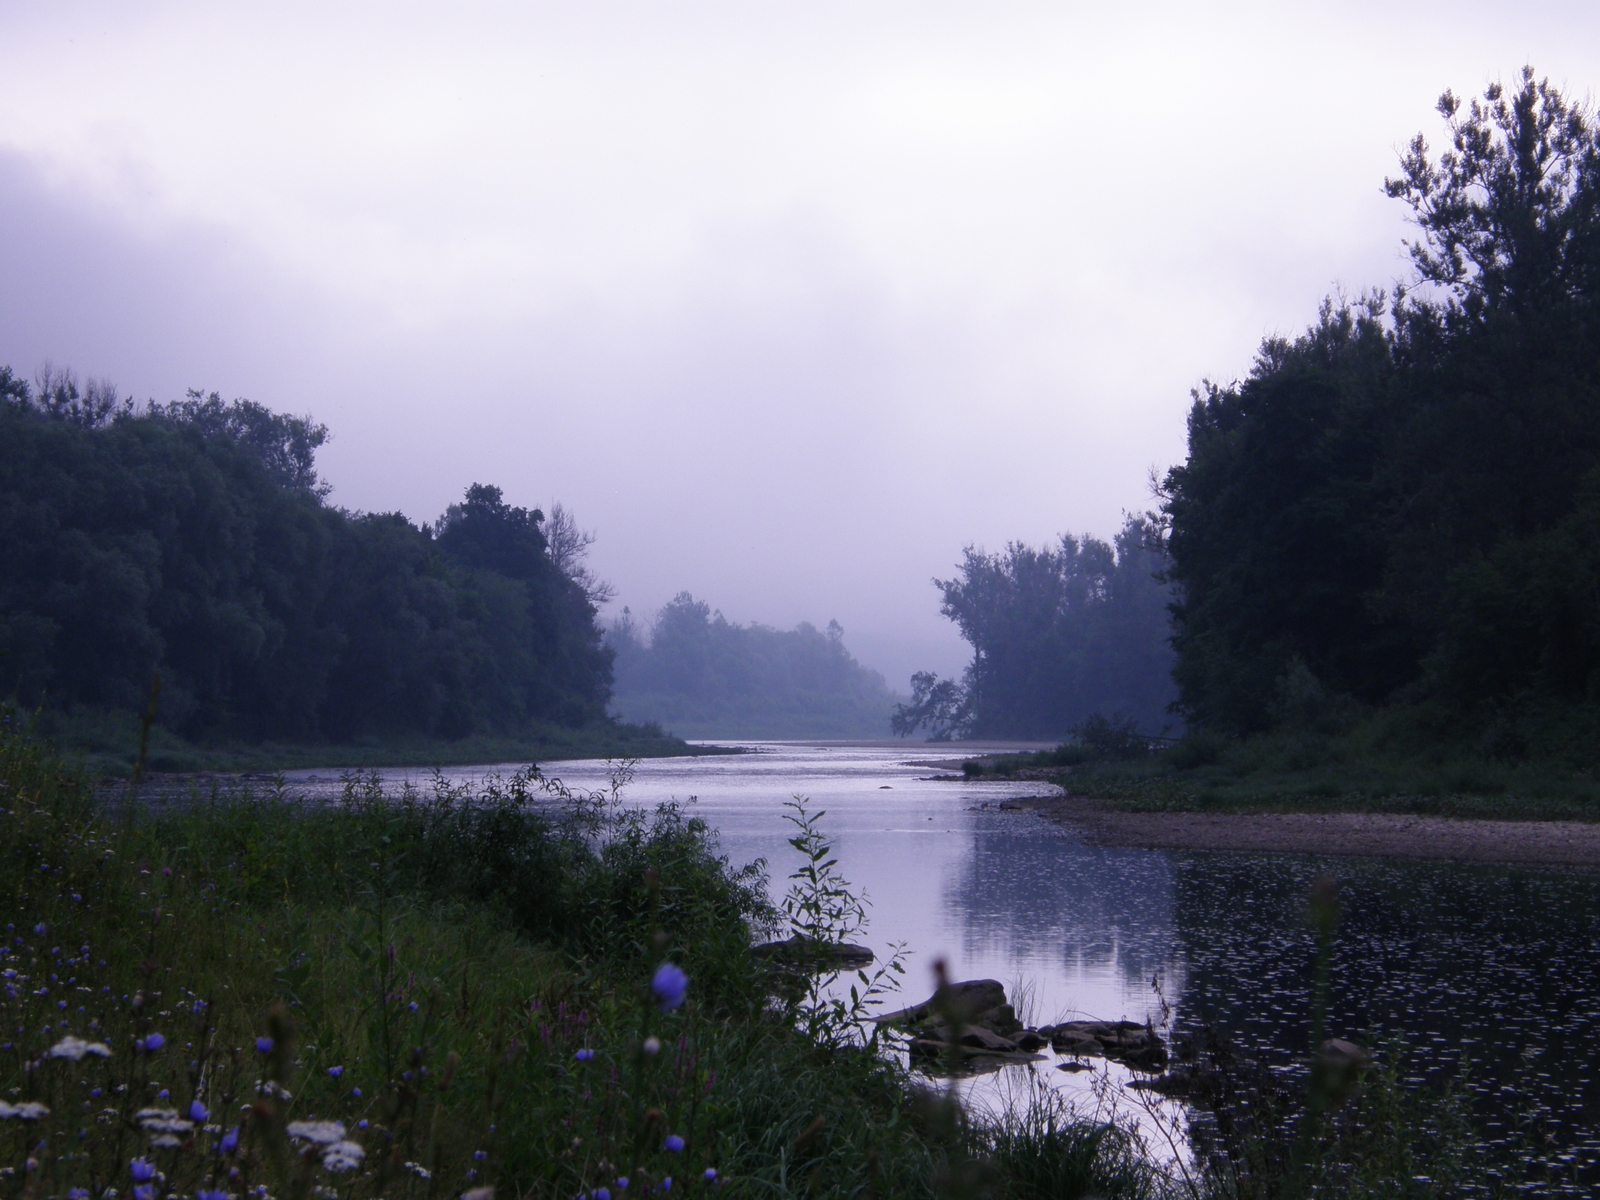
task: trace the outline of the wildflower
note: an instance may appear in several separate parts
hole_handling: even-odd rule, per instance
[[[369,1121],[363,1118],[357,1122],[357,1127],[361,1129],[366,1129],[369,1125]]]
[[[652,991],[657,998],[662,1011],[669,1011],[678,1008],[684,1001],[688,984],[688,977],[679,967],[672,963],[668,962],[662,964],[654,974],[651,984]]]
[[[359,1086],[351,1089],[352,1096],[359,1099],[362,1095],[362,1092]]]
[[[594,1052],[592,1049],[584,1048],[576,1051],[575,1056],[576,1060],[582,1062],[591,1061],[594,1057]]]
[[[418,1011],[418,1002],[413,1001],[408,1004],[408,1009],[413,1012]]]
[[[133,1194],[136,1200],[156,1200],[157,1190],[155,1186],[151,1184],[144,1184],[136,1186],[133,1190]]]
[[[209,1116],[209,1110],[197,1099],[192,1101],[188,1111],[189,1119],[197,1123],[201,1123],[207,1120]]]
[[[331,1145],[343,1141],[346,1131],[345,1126],[339,1121],[295,1121],[288,1123],[286,1131],[291,1138],[326,1145]]]
[[[221,1153],[230,1154],[236,1150],[240,1136],[240,1128],[236,1126],[226,1132],[220,1140],[219,1149]]]
[[[171,1135],[191,1132],[194,1127],[194,1122],[181,1118],[175,1109],[150,1107],[142,1109],[135,1114],[135,1118],[143,1129],[151,1133],[161,1135]],[[157,1143],[164,1145],[168,1143]]]
[[[46,924],[40,923],[35,926],[34,932],[38,935],[43,936],[48,932],[48,928]]]
[[[662,1180],[658,1186],[658,1190],[663,1193],[670,1192],[673,1182],[672,1177],[668,1176]]]
[[[482,1150],[476,1150],[473,1154],[473,1158],[478,1161],[483,1161],[488,1157],[487,1152]]]
[[[334,1066],[329,1068],[327,1073],[330,1077],[337,1078],[341,1076],[343,1071],[343,1066]]]
[[[411,1171],[420,1178],[426,1180],[431,1178],[431,1172],[420,1164],[415,1162],[405,1162],[404,1169]]]
[[[147,1160],[141,1157],[133,1159],[130,1165],[130,1173],[135,1181],[141,1183],[147,1182],[155,1176],[155,1167]]]
[[[158,1032],[153,1032],[135,1042],[135,1048],[150,1053],[160,1050],[165,1044],[165,1036]]]
[[[25,1102],[13,1105],[0,1099],[0,1120],[14,1118],[22,1120],[38,1120],[50,1113],[49,1108],[41,1103],[37,1102]]]
[[[89,1200],[89,1193],[87,1189],[79,1188],[69,1188],[67,1194],[68,1200]]]
[[[66,1058],[76,1062],[81,1060],[90,1053],[103,1058],[111,1055],[110,1049],[106,1044],[98,1042],[91,1043],[70,1035],[63,1038],[50,1048],[48,1055],[53,1058]]]
[[[365,1156],[365,1151],[359,1144],[346,1140],[340,1140],[324,1151],[323,1166],[332,1173],[355,1169]]]
[[[229,1193],[223,1190],[212,1190],[202,1189],[197,1191],[196,1196],[196,1200],[230,1200]]]
[[[660,1052],[661,1046],[659,1039],[654,1036],[646,1037],[642,1047],[643,1052],[648,1056],[653,1057]]]
[[[608,1188],[602,1186],[591,1193],[592,1200],[611,1200],[611,1194]]]
[[[685,1145],[684,1139],[680,1136],[675,1134],[669,1134],[665,1139],[664,1146],[667,1151],[675,1154],[681,1153]]]
[[[273,1050],[275,1042],[272,1038],[263,1036],[255,1038],[255,1047],[258,1053],[267,1054]]]
[[[625,1176],[616,1178],[616,1186],[619,1191],[626,1191],[629,1186],[629,1179]]]
[[[708,1167],[703,1174],[703,1178],[708,1182],[713,1182],[717,1179],[718,1175],[716,1168],[712,1167]]]

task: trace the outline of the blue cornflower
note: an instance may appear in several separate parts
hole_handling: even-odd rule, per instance
[[[147,1160],[141,1157],[133,1159],[130,1163],[130,1172],[134,1180],[141,1183],[146,1182],[153,1178],[155,1174],[155,1167]]]
[[[164,1035],[158,1032],[154,1032],[135,1042],[136,1048],[148,1052],[154,1052],[160,1050],[165,1043]]]
[[[219,1148],[222,1153],[231,1154],[236,1150],[240,1136],[240,1128],[236,1126],[224,1134],[220,1141]]]
[[[79,1188],[70,1188],[68,1191],[68,1200],[89,1200],[89,1193],[87,1189]]]
[[[666,1176],[658,1186],[658,1190],[663,1193],[670,1192],[673,1182],[672,1177]]]
[[[143,1184],[136,1186],[133,1190],[133,1194],[136,1200],[156,1200],[157,1188],[152,1184]]]
[[[577,1061],[584,1062],[591,1061],[594,1057],[595,1053],[593,1049],[585,1048],[581,1048],[575,1052],[575,1057]]]
[[[270,1053],[273,1049],[275,1044],[273,1038],[263,1036],[255,1038],[255,1047],[258,1052],[262,1054]]]
[[[616,1186],[619,1191],[626,1191],[629,1186],[629,1180],[627,1176],[617,1177],[615,1182]]]
[[[669,962],[661,965],[654,974],[651,984],[652,991],[658,1000],[662,1012],[678,1008],[684,1001],[688,984],[688,976],[676,965]]]
[[[197,1099],[192,1101],[188,1111],[189,1118],[196,1123],[203,1123],[209,1118],[209,1110]]]
[[[718,1175],[716,1168],[712,1167],[708,1167],[703,1174],[703,1178],[708,1182],[713,1182],[717,1179]]]
[[[684,1139],[680,1136],[675,1134],[669,1134],[665,1139],[664,1146],[667,1151],[675,1154],[681,1153],[685,1145]]]
[[[202,1189],[197,1191],[196,1196],[196,1200],[229,1200],[228,1193],[223,1190],[210,1190]]]
[[[357,1127],[361,1129],[366,1129],[369,1125],[369,1121],[366,1119],[362,1119],[357,1122]]]
[[[35,926],[34,931],[37,935],[44,936],[48,931],[47,925],[43,923],[40,923]]]
[[[343,1071],[343,1067],[338,1065],[328,1068],[328,1074],[330,1077],[337,1078],[341,1076]]]
[[[591,1193],[593,1200],[611,1200],[611,1194],[609,1189],[602,1186]]]

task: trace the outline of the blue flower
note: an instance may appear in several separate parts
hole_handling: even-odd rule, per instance
[[[591,1049],[587,1048],[582,1048],[575,1052],[576,1061],[585,1062],[593,1060],[595,1052]]]
[[[343,1071],[343,1066],[334,1066],[329,1068],[327,1073],[330,1077],[337,1078],[341,1076]]]
[[[224,1134],[220,1142],[219,1148],[222,1153],[231,1154],[236,1150],[240,1136],[240,1129],[236,1126]]]
[[[667,1151],[675,1154],[683,1152],[685,1144],[684,1140],[681,1136],[674,1134],[669,1134],[665,1139],[664,1146]]]
[[[651,985],[652,990],[658,1000],[662,1012],[678,1008],[684,1001],[688,983],[688,977],[677,965],[669,962],[662,964],[655,973]]]
[[[616,1178],[615,1185],[619,1191],[626,1191],[629,1186],[629,1181],[628,1177],[624,1176]]]
[[[133,1194],[136,1200],[156,1200],[157,1190],[155,1186],[151,1184],[144,1184],[136,1186],[133,1190]]]
[[[208,1190],[202,1189],[197,1191],[196,1196],[196,1200],[229,1200],[228,1192],[221,1190]]]
[[[133,1159],[130,1164],[130,1172],[134,1180],[141,1183],[146,1182],[153,1178],[155,1174],[155,1166],[142,1157]]]
[[[79,1188],[70,1188],[68,1191],[68,1200],[89,1200],[89,1193],[87,1189]]]
[[[708,1167],[705,1171],[703,1177],[708,1182],[714,1182],[718,1176],[717,1170],[713,1167]]]
[[[273,1038],[263,1036],[255,1038],[255,1047],[258,1052],[262,1054],[269,1054],[273,1049],[275,1044]]]
[[[673,1181],[671,1177],[667,1175],[658,1186],[658,1190],[663,1193],[670,1192]]]
[[[591,1192],[592,1200],[612,1200],[610,1190],[603,1186]]]
[[[197,1099],[192,1101],[188,1111],[189,1118],[196,1123],[203,1123],[209,1118],[209,1110]]]
[[[357,1128],[366,1129],[369,1125],[369,1121],[366,1119],[362,1119],[357,1122]]]
[[[159,1051],[165,1043],[164,1035],[158,1032],[147,1034],[143,1039],[136,1042],[136,1048],[149,1052]]]

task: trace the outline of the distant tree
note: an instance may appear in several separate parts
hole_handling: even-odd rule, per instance
[[[592,605],[598,608],[610,602],[615,596],[615,591],[611,584],[598,579],[586,562],[589,551],[596,539],[593,533],[580,528],[571,512],[557,501],[552,506],[544,530],[550,559],[559,570],[582,589]]]
[[[960,684],[924,672],[913,677],[913,701],[896,709],[894,729],[903,737],[926,727],[936,739],[954,736],[1060,737],[1095,712],[1115,712],[1136,720],[1153,732],[1170,723],[1165,711],[1173,697],[1167,609],[1172,597],[1163,579],[1165,556],[1161,529],[1145,516],[1130,517],[1110,544],[1091,537],[1062,536],[1056,546],[1036,549],[1015,542],[996,555],[967,548],[958,578],[934,581],[942,594],[942,612],[955,622],[974,654]]]

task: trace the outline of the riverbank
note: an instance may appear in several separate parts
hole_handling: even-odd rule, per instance
[[[1002,809],[1030,811],[1075,828],[1093,845],[1157,849],[1405,858],[1442,861],[1557,866],[1600,869],[1600,824],[1574,821],[1516,821],[1365,812],[1282,812],[1270,813],[1143,811],[1123,809],[1089,797],[1070,794],[1001,802]]]
[[[654,726],[614,721],[585,727],[533,726],[520,736],[475,735],[457,739],[427,738],[371,738],[341,743],[271,741],[196,743],[157,726],[151,728],[144,772],[177,777],[270,776],[283,771],[318,768],[357,770],[380,767],[424,767],[495,763],[535,763],[579,759],[617,759],[691,756],[739,753],[737,748],[698,746]],[[68,715],[45,712],[35,718],[36,732],[92,775],[125,779],[132,771],[139,752],[140,729],[133,713],[76,713]]]

